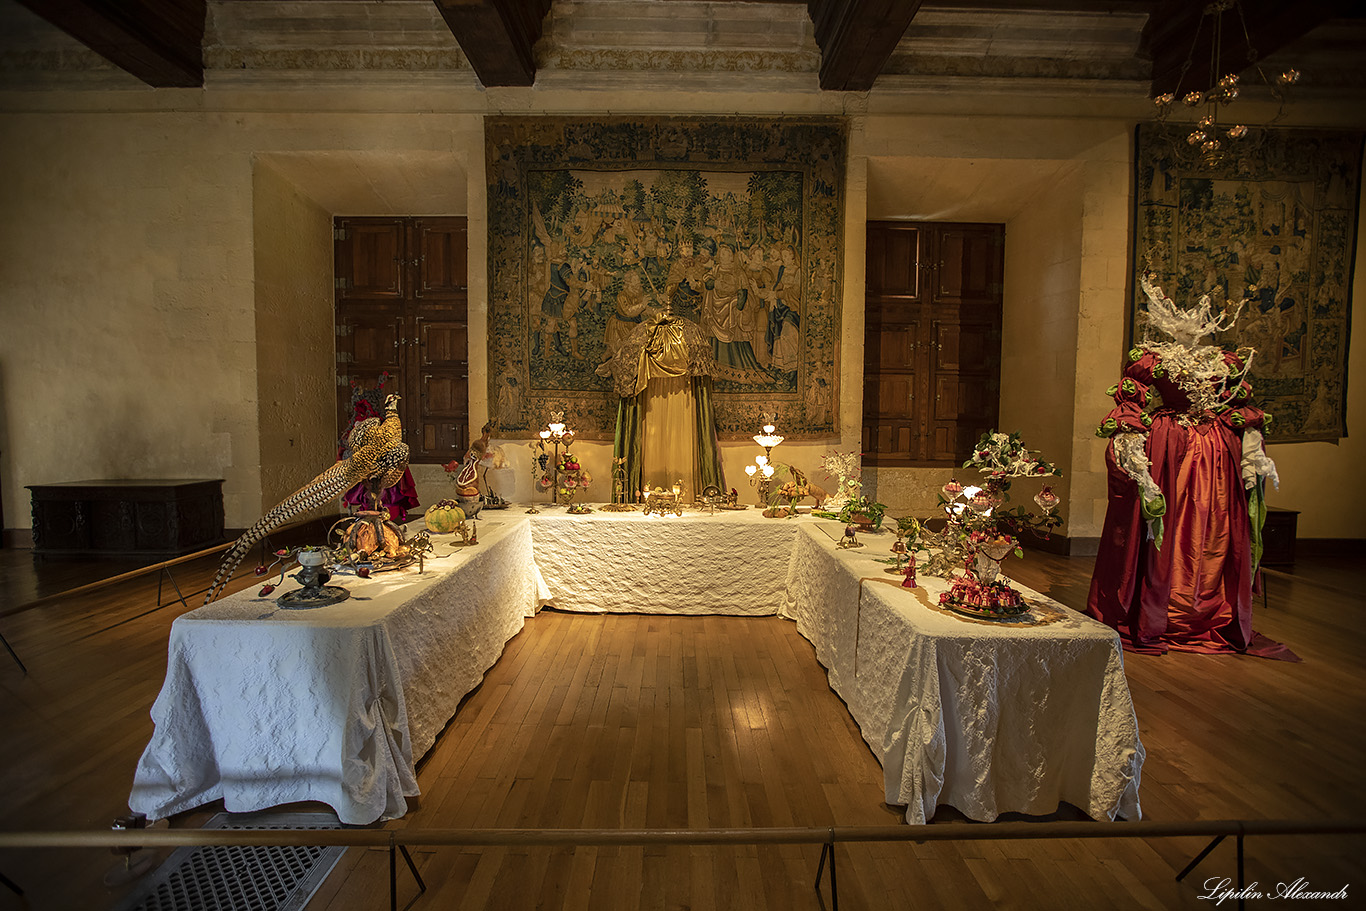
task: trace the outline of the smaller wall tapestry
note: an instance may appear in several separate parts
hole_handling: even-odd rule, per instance
[[[838,432],[838,375],[845,126],[837,119],[673,118],[610,118],[594,122],[554,116],[486,120],[489,228],[489,391],[491,411],[503,434],[539,431],[551,411],[564,411],[582,439],[612,439],[619,404],[609,365],[631,332],[668,308],[673,316],[696,323],[715,354],[715,412],[720,439],[748,439],[775,409],[784,435],[796,439],[828,438]]]
[[[1140,124],[1136,142],[1135,269],[1155,273],[1154,282],[1181,306],[1190,307],[1204,293],[1246,303],[1235,328],[1216,335],[1214,344],[1228,349],[1247,345],[1257,350],[1251,371],[1260,407],[1276,419],[1267,429],[1268,442],[1333,441],[1345,435],[1346,369],[1363,134],[1300,130],[1254,130],[1244,141],[1230,143],[1225,159],[1211,166],[1184,140],[1189,128]],[[1145,338],[1148,308],[1138,280],[1133,281],[1133,339]]]

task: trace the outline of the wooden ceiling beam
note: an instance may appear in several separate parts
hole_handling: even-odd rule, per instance
[[[18,0],[21,4],[110,61],[152,87],[202,87],[204,80],[202,45],[206,12],[206,0]]]
[[[1290,3],[1279,0],[1238,0],[1222,14],[1218,78],[1228,73],[1239,73],[1330,19],[1351,14],[1354,3],[1350,0],[1300,0]],[[1179,0],[1165,0],[1156,4],[1143,30],[1139,50],[1154,62],[1150,94],[1154,97],[1169,92],[1207,91],[1211,86],[1212,44],[1217,16],[1204,14],[1205,4]],[[1182,70],[1189,58],[1189,67],[1183,76]]]
[[[868,91],[892,54],[921,4],[921,0],[809,0],[808,8],[814,27],[816,40],[822,52],[819,80],[821,89],[841,91]]]
[[[533,49],[542,32],[543,21],[552,0],[433,0],[483,86],[530,86],[534,84],[536,71]]]

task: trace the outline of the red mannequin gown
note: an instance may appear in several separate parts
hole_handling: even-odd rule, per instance
[[[1163,367],[1160,356],[1149,348],[1132,352],[1122,381],[1114,391],[1116,405],[1100,428],[1103,436],[1126,432],[1144,433],[1151,474],[1166,502],[1161,547],[1151,538],[1142,511],[1137,483],[1119,466],[1113,442],[1107,447],[1108,507],[1088,601],[1088,613],[1120,631],[1126,649],[1156,655],[1171,650],[1211,653],[1244,653],[1298,661],[1291,651],[1251,630],[1254,564],[1248,498],[1242,479],[1242,432],[1262,428],[1267,416],[1249,404],[1252,388],[1244,381],[1199,406]],[[1243,364],[1236,353],[1223,352],[1224,361],[1239,373]]]

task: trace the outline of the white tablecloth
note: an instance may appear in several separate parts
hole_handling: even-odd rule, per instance
[[[974,622],[930,608],[946,585],[943,580],[921,577],[919,593],[883,583],[900,581],[872,558],[886,556],[888,536],[864,537],[870,547],[840,551],[835,545],[838,524],[802,522],[789,563],[788,598],[783,611],[813,645],[835,691],[845,700],[865,739],[883,765],[887,803],[904,806],[910,823],[924,823],[940,804],[953,806],[975,821],[992,821],[1005,811],[1047,815],[1065,800],[1096,818],[1140,818],[1138,788],[1144,753],[1124,672],[1121,644],[1115,631],[1019,585],[1022,595],[1064,612],[1063,619],[1044,626],[1020,627]]]
[[[552,508],[532,517],[535,557],[556,608],[575,611],[687,614],[774,615],[781,609],[785,596],[788,561],[797,527],[810,518],[768,519],[757,508],[709,513],[688,509],[683,516],[599,511],[584,515],[568,515]]]
[[[406,797],[418,794],[414,764],[429,748],[464,696],[476,687],[537,606],[537,583],[528,521],[512,515],[479,522],[479,544],[428,562],[422,575],[415,567],[366,579],[339,578],[353,597],[336,605],[304,610],[279,609],[274,598],[299,585],[290,578],[269,597],[258,598],[256,586],[179,617],[171,629],[166,680],[152,710],[156,730],[136,769],[130,807],[154,820],[222,797],[228,811],[243,812],[296,801],[317,800],[334,807],[343,823],[362,824],[402,816]],[[451,552],[447,538],[437,536],[436,554]]]

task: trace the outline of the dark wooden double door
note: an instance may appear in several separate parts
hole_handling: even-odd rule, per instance
[[[339,428],[344,429],[351,419],[351,383],[353,379],[369,387],[386,371],[393,378],[385,387],[402,395],[401,416],[412,463],[442,463],[463,455],[468,447],[468,259],[467,220],[463,217],[353,217],[334,220],[337,393]]]
[[[964,461],[983,432],[997,425],[999,402],[1004,229],[1002,225],[895,222],[869,222],[867,229],[863,441],[864,462],[871,465],[945,465]]]

